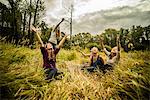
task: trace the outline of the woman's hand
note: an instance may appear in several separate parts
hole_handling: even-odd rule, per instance
[[[31,28],[31,31],[37,32],[37,29],[33,26],[29,27]]]
[[[41,30],[37,28],[36,28],[33,26],[29,27],[31,28],[31,31],[37,32]]]

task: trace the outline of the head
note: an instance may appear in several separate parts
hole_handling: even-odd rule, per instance
[[[97,55],[99,50],[98,49],[97,47],[93,47],[91,50],[92,55],[95,56]]]
[[[46,45],[46,49],[48,54],[48,59],[51,60],[51,59],[55,60],[55,56],[53,46],[52,44],[48,42]]]
[[[118,48],[117,47],[113,47],[115,48],[112,48],[111,53],[111,57],[117,56],[116,55],[118,51]]]
[[[53,45],[52,44],[48,42],[46,45],[46,49],[49,51],[52,51],[53,49]]]

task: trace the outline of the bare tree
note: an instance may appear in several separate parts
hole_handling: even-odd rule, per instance
[[[67,15],[69,12],[68,20],[65,20],[69,23],[70,27],[70,41],[71,39],[73,30],[72,27],[73,23],[72,25],[73,21],[73,0],[68,0],[70,1],[63,0],[62,4],[63,8],[67,11]],[[67,19],[66,17],[65,19]]]

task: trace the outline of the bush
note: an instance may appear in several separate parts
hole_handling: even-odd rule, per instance
[[[64,44],[63,47],[65,49],[71,49],[71,42],[67,39]]]
[[[95,43],[89,43],[85,46],[90,49],[93,47],[97,47],[100,51],[101,48],[99,44]]]

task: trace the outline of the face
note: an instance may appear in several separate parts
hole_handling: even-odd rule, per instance
[[[115,52],[111,52],[111,57],[117,56],[116,55],[116,53]]]
[[[52,51],[53,49],[53,47],[51,43],[47,43],[47,48],[45,48],[49,51]]]
[[[92,55],[95,56],[98,54],[93,52],[92,51]]]

